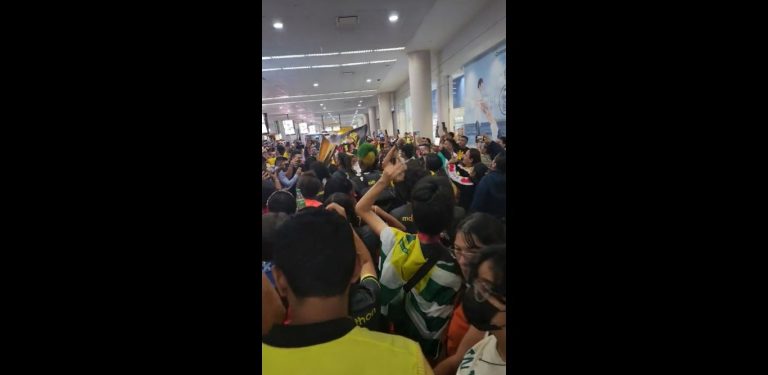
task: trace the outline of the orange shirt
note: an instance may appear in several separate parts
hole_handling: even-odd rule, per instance
[[[450,356],[456,352],[463,338],[469,329],[469,325],[463,311],[462,305],[460,303],[454,310],[453,316],[449,324],[447,335],[447,355]]]

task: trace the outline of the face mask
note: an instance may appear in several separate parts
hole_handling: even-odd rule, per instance
[[[498,309],[487,300],[483,302],[478,302],[475,300],[473,287],[471,285],[466,291],[463,297],[462,303],[464,312],[468,322],[479,330],[484,331],[489,331],[498,330],[502,328],[490,323],[491,319],[501,310]]]

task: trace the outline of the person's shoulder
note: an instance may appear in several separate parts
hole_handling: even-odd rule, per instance
[[[373,346],[377,346],[378,350],[406,354],[416,355],[417,357],[421,355],[421,349],[418,343],[413,340],[403,336],[373,331],[358,327],[353,328],[353,337],[362,344]]]

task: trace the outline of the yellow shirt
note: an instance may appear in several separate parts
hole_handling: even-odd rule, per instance
[[[321,338],[313,337],[321,334],[289,326],[274,326],[262,342],[262,374],[321,375],[352,374],[359,375],[432,375],[433,371],[424,357],[418,344],[414,341],[401,336],[372,331],[355,326],[351,319],[329,322],[335,326],[332,330],[337,331],[339,324],[344,325],[338,335]],[[328,336],[328,323],[320,323],[325,326],[322,335]]]

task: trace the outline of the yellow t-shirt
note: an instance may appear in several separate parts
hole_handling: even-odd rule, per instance
[[[267,344],[269,340],[265,337],[262,342],[262,374],[321,375],[349,374],[362,375],[419,375],[434,374],[424,357],[418,344],[414,341],[401,336],[382,333],[355,326],[340,337],[312,345],[304,346],[280,347]],[[280,335],[281,326],[274,326],[270,334]],[[349,318],[349,324],[355,325]]]

